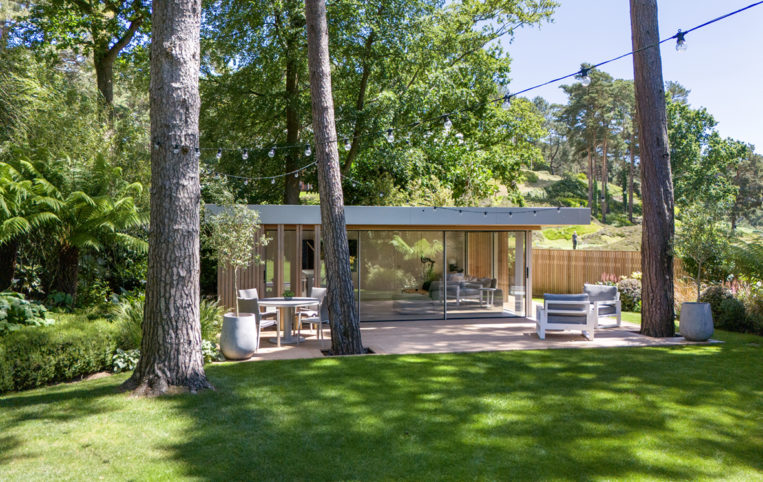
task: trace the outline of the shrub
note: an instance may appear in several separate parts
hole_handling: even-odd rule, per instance
[[[64,292],[54,290],[46,297],[45,302],[46,305],[51,308],[61,308],[65,310],[72,310],[74,302],[72,295]]]
[[[714,320],[719,319],[721,309],[721,305],[724,300],[733,298],[732,293],[727,289],[719,285],[712,285],[701,292],[700,298],[699,302],[705,302],[710,303],[713,317]]]
[[[523,170],[522,173],[527,183],[534,183],[538,182],[539,178],[537,174],[533,171]]]
[[[719,306],[719,312],[717,318],[714,317],[714,323],[715,327],[731,331],[742,332],[750,331],[750,327],[747,318],[744,304],[736,298],[731,297],[722,300]]]
[[[215,342],[221,330],[221,323],[224,310],[216,301],[212,300],[202,299],[200,307],[200,313],[201,331],[202,339]]]
[[[45,326],[53,324],[54,320],[46,317],[47,309],[42,305],[26,300],[22,294],[13,292],[2,292],[0,295],[0,335],[11,331],[15,331],[24,326]]]
[[[126,371],[131,371],[135,369],[140,358],[140,349],[133,349],[125,351],[117,347],[116,351],[112,357],[112,371],[115,373],[120,373]]]
[[[621,307],[623,311],[640,312],[641,310],[641,282],[635,279],[627,278],[620,281],[616,284],[620,293]]]
[[[68,321],[60,320],[55,326],[25,327],[0,338],[0,393],[32,388],[56,382],[69,380],[111,368],[112,356],[116,348],[116,327],[104,319],[92,321],[80,316],[64,315],[69,317]]]

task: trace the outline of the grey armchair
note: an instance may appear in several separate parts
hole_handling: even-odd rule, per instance
[[[595,323],[596,328],[598,328],[600,318],[615,318],[616,326],[621,327],[621,306],[620,295],[617,286],[600,285],[592,284],[584,284],[584,294],[588,295],[592,310],[596,318]]]
[[[595,317],[590,307],[588,294],[544,294],[544,307],[537,307],[536,314],[536,330],[540,339],[545,339],[546,330],[579,330],[589,340],[594,340]]]

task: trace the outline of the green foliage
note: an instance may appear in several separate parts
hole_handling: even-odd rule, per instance
[[[729,249],[729,257],[733,265],[733,272],[738,277],[745,277],[749,279],[755,279],[759,280],[763,279],[763,245],[759,242],[742,242],[731,245]]]
[[[201,335],[203,340],[207,340],[211,342],[215,342],[220,333],[222,325],[222,319],[224,311],[223,307],[219,305],[217,301],[202,298],[200,306],[200,313]]]
[[[22,294],[13,292],[0,292],[0,335],[13,331],[17,331],[24,326],[46,326],[54,324],[54,320],[46,316],[47,310],[43,305],[26,300]]]
[[[580,237],[584,235],[597,232],[600,228],[597,224],[589,224],[587,225],[576,225],[557,228],[550,228],[542,230],[542,233],[545,238],[549,240],[553,240],[564,239],[571,240],[573,233],[577,232],[578,236]]]
[[[731,331],[742,332],[748,332],[750,329],[746,312],[743,302],[733,297],[722,300],[718,309],[718,315],[716,319],[714,316],[715,327]]]
[[[550,185],[545,188],[547,199],[553,204],[562,199],[573,200],[583,204],[587,204],[587,183],[579,178],[565,177],[564,178]]]
[[[74,305],[73,297],[68,293],[53,290],[46,298],[45,301],[46,306],[53,308],[61,308],[67,310],[73,309]]]
[[[294,291],[288,290],[284,290],[282,293],[284,297],[288,298],[292,297],[296,296],[295,295]]]
[[[127,371],[133,371],[140,359],[140,349],[133,349],[125,351],[118,347],[112,357],[112,371],[115,373],[119,373]]]
[[[630,278],[626,278],[617,283],[618,290],[620,293],[621,307],[623,311],[637,312],[641,311],[642,294],[641,293],[641,280]]]
[[[0,393],[37,387],[51,383],[69,380],[111,368],[112,356],[117,346],[116,339],[115,326],[105,320],[90,320],[76,315],[58,315],[64,317],[53,326],[25,327],[0,338]]]
[[[729,236],[723,225],[719,223],[718,206],[711,207],[707,205],[694,204],[687,207],[681,214],[681,223],[675,237],[675,248],[678,255],[683,259],[694,278],[697,285],[698,299],[701,282],[705,279],[708,272],[718,268],[720,264],[727,262],[727,253],[729,245]]]
[[[708,303],[710,304],[714,320],[718,320],[721,312],[721,304],[726,300],[734,298],[731,291],[720,285],[712,285],[703,290],[698,301]]]
[[[533,171],[527,170],[523,170],[522,173],[525,182],[531,183],[535,183],[538,182],[539,178],[537,174]]]

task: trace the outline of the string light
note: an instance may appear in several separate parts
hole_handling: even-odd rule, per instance
[[[271,179],[271,184],[275,184],[276,183],[276,179],[274,178]]]
[[[513,97],[509,94],[507,94],[503,97],[503,101],[502,106],[504,110],[509,110],[511,105],[511,97]]]
[[[172,151],[175,154],[179,153],[180,147],[178,144],[174,144]]]
[[[299,172],[295,172],[294,174],[294,178],[298,178],[299,176]]]
[[[157,150],[159,149],[161,144],[159,143],[161,142],[156,141],[154,144],[154,149]]]
[[[307,143],[306,148],[304,153],[305,157],[309,157],[312,153],[312,152],[311,148],[309,144],[308,145]]]
[[[581,84],[585,87],[589,86],[591,82],[591,79],[588,74],[591,69],[589,68],[584,68],[580,70],[580,74],[581,78],[580,80]]]
[[[222,158],[222,149],[218,149],[216,155],[216,159],[219,160]]]
[[[199,148],[195,148],[195,156],[197,159],[200,158],[201,154],[201,152]]]
[[[273,159],[276,153],[275,150],[274,146],[273,149],[272,147],[268,153],[268,156]]]
[[[677,42],[675,47],[676,51],[681,52],[682,52],[686,51],[688,47],[686,42],[685,39],[685,33],[680,30],[682,29],[679,29],[675,37],[676,37]]]
[[[346,136],[344,139],[344,147],[345,151],[350,151],[352,146],[351,145],[348,138]]]
[[[246,149],[244,149],[242,153],[242,160],[247,160],[249,156],[248,150]]]
[[[395,138],[394,135],[392,127],[387,130],[386,137],[387,141],[390,143],[394,143]]]

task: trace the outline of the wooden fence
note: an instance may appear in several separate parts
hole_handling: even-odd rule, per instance
[[[602,280],[602,274],[617,276],[628,275],[634,272],[641,271],[641,251],[604,251],[582,250],[561,250],[539,249],[534,248],[532,255],[533,285],[533,296],[540,296],[544,293],[581,293],[584,283],[594,283]],[[676,259],[674,265],[676,277],[685,275],[680,262]]]

